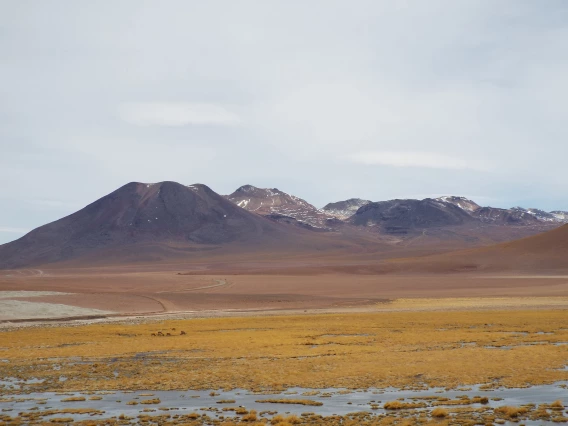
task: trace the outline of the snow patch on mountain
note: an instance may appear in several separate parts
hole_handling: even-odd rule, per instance
[[[354,198],[342,201],[330,203],[323,207],[322,210],[327,213],[340,219],[346,219],[352,216],[356,213],[358,209],[365,205],[370,203],[371,201],[358,198]]]

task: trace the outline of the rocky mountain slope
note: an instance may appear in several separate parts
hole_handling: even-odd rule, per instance
[[[251,185],[244,185],[231,194],[224,197],[238,206],[246,210],[268,217],[273,220],[289,223],[304,224],[316,228],[327,229],[333,222],[334,216],[324,211],[318,209],[314,206],[301,198],[286,193],[275,188],[258,188]]]

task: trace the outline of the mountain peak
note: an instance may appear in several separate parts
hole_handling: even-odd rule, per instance
[[[288,218],[318,228],[325,228],[327,225],[327,220],[332,218],[332,217],[301,198],[291,195],[276,188],[260,188],[249,185],[243,185],[231,194],[226,196],[226,198],[240,207],[247,210],[270,218],[274,220]]]
[[[203,184],[185,185],[170,181],[152,183],[130,182],[73,214],[34,230],[18,240],[0,247],[0,266],[18,267],[20,263],[45,263],[70,259],[91,252],[108,248],[130,246],[138,244],[169,245],[220,244],[235,241],[244,241],[258,238],[267,232],[277,231],[275,224],[241,209]]]

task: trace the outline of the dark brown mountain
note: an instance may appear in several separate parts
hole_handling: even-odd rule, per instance
[[[190,245],[216,245],[233,242],[253,242],[265,239],[277,239],[289,233],[284,227],[238,207],[206,186],[199,184],[186,186],[173,182],[146,184],[133,182],[124,186],[69,216],[35,229],[20,239],[0,246],[0,268],[11,268],[67,260],[105,249],[129,246],[160,244],[183,247]]]
[[[273,220],[280,221],[291,224],[306,225],[310,227],[327,229],[334,224],[334,216],[318,209],[306,201],[298,197],[286,193],[276,188],[258,188],[251,185],[244,185],[231,194],[224,197],[240,207],[254,213],[268,217]]]
[[[351,217],[350,222],[357,226],[375,227],[382,232],[393,234],[406,234],[413,230],[449,226],[464,225],[475,220],[469,213],[453,203],[428,198],[423,200],[394,200],[369,203],[358,209],[355,215]]]

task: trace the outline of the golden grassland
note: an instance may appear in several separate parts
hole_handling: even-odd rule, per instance
[[[285,389],[294,386],[312,388],[343,387],[347,388],[440,386],[453,388],[480,383],[489,386],[524,386],[567,380],[568,343],[568,312],[561,310],[508,311],[404,312],[340,314],[174,320],[136,324],[99,324],[70,327],[25,328],[0,331],[0,377],[14,377],[20,380],[36,378],[44,382],[26,385],[23,390],[66,392],[111,389],[131,390],[204,389],[243,388],[253,390]],[[160,332],[171,336],[151,336]],[[4,394],[13,392],[3,388]]]

